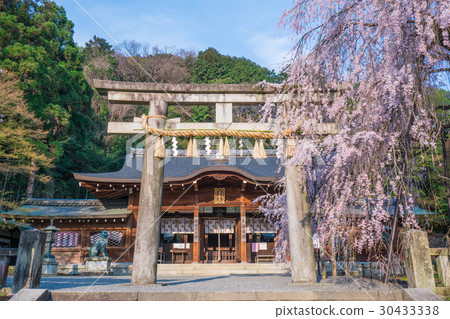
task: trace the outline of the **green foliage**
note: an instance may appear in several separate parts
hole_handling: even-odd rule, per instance
[[[50,131],[52,139],[63,140],[70,131],[84,124],[86,116],[90,117],[90,101],[92,94],[92,90],[84,79],[81,57],[73,39],[73,23],[67,19],[64,9],[51,1],[19,1],[4,1],[3,5],[0,10],[0,23],[3,35],[0,39],[0,67],[14,72],[19,75],[28,105],[38,118],[44,122],[44,129]],[[63,143],[58,145],[58,147],[63,147]]]
[[[22,93],[19,87],[19,82],[13,73],[2,71],[0,74],[0,112],[2,119],[0,123],[0,172],[13,172],[24,173],[31,170],[30,164],[33,160],[37,166],[44,168],[49,168],[51,161],[45,154],[47,150],[45,143],[45,133],[41,128],[42,122],[38,120],[27,110],[27,106]]]
[[[179,107],[180,106],[174,105],[169,105],[168,108],[168,118],[170,119],[177,118],[181,118],[182,116],[182,112]]]
[[[84,78],[80,54],[72,39],[73,31],[73,23],[67,19],[64,9],[51,1],[19,1],[5,1],[0,12],[0,25],[4,26],[1,31],[8,36],[0,38],[0,67],[15,72],[20,77],[29,109],[44,123],[44,129],[50,131],[50,139],[60,142],[53,145],[59,148],[63,148],[68,135],[75,132],[83,140],[86,136],[84,131],[77,128],[85,126],[92,114],[90,107],[90,101],[93,92]],[[55,154],[62,154],[60,149]]]
[[[426,229],[436,234],[447,234],[449,231],[449,222],[445,215],[441,214],[435,214],[433,215],[428,215],[420,216],[418,220],[419,224],[422,229]]]
[[[448,226],[450,222],[446,215],[449,209],[447,198],[447,192],[445,180],[444,161],[442,140],[439,142],[435,151],[427,150],[417,150],[419,161],[416,166],[416,176],[422,176],[419,179],[419,205],[425,209],[438,213],[432,216],[425,216],[420,219],[422,227],[438,232],[445,233],[448,231]],[[429,96],[431,103],[438,107],[437,114],[440,121],[443,126],[449,123],[449,112],[443,106],[450,105],[450,92],[443,90],[435,89]],[[444,138],[447,150],[447,158],[450,159],[450,138],[449,134],[444,134]]]
[[[94,36],[91,40],[87,42],[85,47],[81,48],[82,52],[83,59],[85,72],[84,73],[88,80],[95,79],[113,79],[115,71],[117,64],[117,60],[115,56],[115,52],[112,47],[105,39]]]
[[[83,54],[73,41],[73,23],[67,19],[64,9],[51,1],[30,1],[9,0],[0,2],[0,69],[11,71],[18,75],[28,109],[42,124],[43,128],[47,133],[43,142],[39,146],[44,153],[54,159],[54,166],[49,173],[53,180],[47,184],[39,183],[35,192],[37,196],[68,198],[76,196],[77,188],[72,172],[77,171],[96,171],[100,169],[117,169],[117,157],[115,152],[113,160],[109,154],[109,149],[104,139],[105,122],[107,118],[104,110],[107,106],[101,105],[100,112],[95,112],[90,102],[94,94],[83,73],[83,61],[89,60],[93,66],[93,76],[100,77],[103,71],[106,75],[112,70],[115,60],[111,57],[112,49],[103,39],[95,38],[89,44]],[[107,59],[109,69],[104,72],[99,64],[92,63],[92,59],[105,56],[110,53]],[[20,185],[27,182],[9,178],[8,184],[22,190],[21,198],[26,187]],[[39,139],[37,134],[34,143]]]
[[[181,50],[174,52],[168,52],[153,48],[151,52],[146,46],[132,41],[124,44],[135,53],[133,59],[115,50],[106,40],[96,36],[83,47],[77,47],[73,40],[73,24],[67,17],[63,8],[50,0],[0,0],[0,68],[15,74],[24,99],[21,111],[12,117],[8,109],[0,109],[9,118],[3,124],[0,140],[4,169],[0,173],[0,187],[6,186],[1,195],[9,203],[16,202],[24,197],[30,172],[37,170],[34,197],[67,198],[86,196],[84,190],[80,193],[80,189],[73,177],[72,172],[97,172],[114,171],[121,167],[125,154],[126,136],[111,137],[106,134],[107,121],[112,120],[127,120],[147,112],[147,105],[109,107],[107,101],[92,90],[90,83],[95,79],[138,81],[149,81],[149,73],[155,81],[175,83],[187,82],[202,83],[256,83],[263,80],[278,82],[284,78],[246,59],[226,56],[211,48],[196,56],[193,52]],[[169,106],[169,118],[181,117],[183,121],[205,122],[213,120],[211,106],[199,105],[180,110],[179,106]],[[139,60],[140,66],[136,66],[135,60]],[[35,133],[30,134],[30,127]]]
[[[242,84],[244,83],[255,84],[261,81],[265,81],[278,83],[285,79],[285,75],[281,74],[277,74],[272,70],[268,70],[249,60],[244,58],[231,57],[226,55],[221,54],[213,47],[199,53],[196,59],[189,63],[191,72],[191,82],[201,84]],[[198,105],[190,107],[184,107],[184,112],[180,110],[180,106],[169,106],[169,118],[180,117],[182,121],[195,122],[205,122],[214,121],[212,105]]]
[[[199,105],[187,106],[169,105],[168,110],[168,119],[179,118],[183,122],[210,122],[214,121],[213,114],[213,107],[209,105]]]
[[[249,60],[242,57],[238,58],[220,54],[216,49],[208,48],[208,49],[199,53],[192,67],[192,83],[203,83],[234,84],[249,83],[254,84],[265,80],[268,82],[279,83],[286,77],[277,74],[272,70],[268,70]]]
[[[191,110],[192,114],[192,120],[196,122],[209,122],[213,121],[211,106],[205,105],[200,105],[196,106],[193,106]]]
[[[432,93],[430,95],[430,99],[433,104],[439,107],[439,106],[450,105],[450,92],[442,89],[434,89]]]
[[[415,173],[419,178],[418,182],[420,187],[419,194],[420,206],[425,209],[434,212],[439,212],[443,213],[447,211],[448,207],[446,197],[446,190],[444,177],[444,171],[442,163],[442,146],[440,142],[434,154],[429,150],[423,151],[417,150],[420,156],[417,157],[421,159],[417,164]]]
[[[0,200],[0,208],[9,208],[14,207],[19,198],[16,195],[12,190],[17,188],[18,180],[26,183],[27,179],[22,177],[28,176],[33,172],[41,170],[36,177],[42,181],[47,182],[49,177],[45,174],[52,165],[52,158],[48,155],[49,151],[46,141],[46,133],[42,129],[42,122],[35,118],[33,114],[28,111],[26,103],[23,97],[23,92],[19,87],[20,83],[15,74],[3,70],[0,75],[0,173],[3,178],[3,182],[0,186],[1,197]],[[8,182],[12,188],[7,189]],[[6,200],[12,196],[13,200]]]

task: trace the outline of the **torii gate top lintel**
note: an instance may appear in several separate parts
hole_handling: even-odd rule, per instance
[[[133,92],[173,93],[201,93],[212,94],[216,93],[247,94],[275,94],[275,89],[269,86],[265,87],[257,86],[253,84],[212,84],[172,83],[133,82],[116,81],[93,79],[93,85],[101,95],[107,95],[108,92],[116,91]]]
[[[158,100],[165,101],[170,104],[187,105],[199,105],[225,103],[231,103],[235,105],[255,105],[264,104],[270,96],[272,99],[277,97],[276,93],[274,88],[269,86],[265,87],[257,86],[250,84],[178,84],[139,82],[127,82],[98,80],[94,80],[93,84],[100,95],[107,96],[109,102],[116,104],[136,104],[140,105],[148,103],[153,100]]]

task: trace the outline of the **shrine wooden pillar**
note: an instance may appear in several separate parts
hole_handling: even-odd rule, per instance
[[[209,263],[208,262],[211,257],[208,253],[208,233],[205,232],[204,237],[203,248],[204,254],[204,258],[203,262],[205,263]]]
[[[193,246],[193,261],[194,263],[198,263],[200,259],[200,245],[199,240],[200,236],[199,217],[199,208],[197,204],[194,209],[194,225]]]
[[[145,147],[140,192],[134,256],[133,262],[132,281],[133,284],[151,284],[156,283],[158,254],[160,231],[160,220],[162,196],[164,168],[164,158],[154,156],[155,150],[157,143],[157,137],[147,134],[145,141]],[[148,123],[150,127],[156,128],[160,129],[164,127],[168,106],[167,102],[155,99],[149,102],[149,118]]]
[[[126,225],[125,238],[125,247],[127,250],[125,254],[126,263],[127,262],[131,261],[131,252],[130,248],[132,244],[132,231],[134,215],[132,214],[131,213],[128,217]]]
[[[80,253],[80,263],[83,264],[84,262],[84,249],[85,247],[89,247],[91,246],[89,242],[89,234],[87,228],[87,224],[85,223],[82,227],[82,229],[80,233],[80,242],[81,246]]]
[[[246,231],[246,214],[245,201],[245,197],[242,193],[245,189],[245,187],[244,186],[241,188],[241,197],[240,218],[240,236],[241,240],[240,245],[240,252],[241,262],[248,262],[247,257],[247,252]],[[247,183],[242,184],[246,185]]]
[[[234,228],[235,237],[234,239],[234,243],[236,260],[237,262],[241,262],[241,222],[240,217],[239,217]]]

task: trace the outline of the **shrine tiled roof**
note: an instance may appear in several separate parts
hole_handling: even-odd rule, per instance
[[[94,199],[82,200],[63,200],[59,199],[55,200],[49,199],[29,199],[21,206],[9,212],[0,212],[0,217],[17,218],[51,218],[66,219],[83,217],[81,218],[118,218],[127,217],[131,212],[127,210],[127,202],[118,200],[112,201],[106,201]]]
[[[3,217],[0,217],[0,225],[7,229],[21,229],[19,230],[29,229],[33,228],[33,227],[26,223],[17,222],[11,219],[12,220],[7,220]],[[0,214],[6,214],[8,213],[4,211],[0,211]]]
[[[201,173],[232,173],[241,175],[245,178],[259,182],[272,182],[277,180],[283,176],[284,170],[280,166],[279,159],[274,156],[269,156],[264,159],[255,159],[251,156],[234,156],[227,158],[219,159],[203,156],[194,158],[182,156],[166,156],[164,170],[164,182],[182,181],[192,178]],[[141,150],[135,150],[127,155],[123,166],[120,171],[103,173],[74,173],[75,179],[82,181],[116,183],[140,183],[142,174],[143,160],[143,156]]]

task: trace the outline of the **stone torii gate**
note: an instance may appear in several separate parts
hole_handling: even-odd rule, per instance
[[[268,101],[276,103],[282,102],[273,89],[267,88],[261,88],[255,89],[253,85],[245,84],[236,85],[232,84],[166,84],[123,82],[99,80],[94,80],[94,86],[101,95],[106,95],[110,103],[121,104],[127,104],[150,105],[147,119],[147,126],[156,129],[185,130],[208,130],[271,131],[270,123],[232,123],[232,105],[260,105]],[[154,148],[150,147],[151,140],[148,133],[146,139],[136,235],[135,250],[133,263],[132,284],[152,284],[156,282],[158,253],[160,230],[159,224],[161,207],[164,169],[163,163],[164,159],[154,156]],[[287,200],[287,212],[289,216],[289,242],[292,279],[294,283],[307,282],[316,282],[314,254],[310,213],[306,187],[300,183],[302,171],[300,167],[290,166],[285,168]],[[175,120],[166,120],[168,103],[180,105],[215,105],[215,123],[185,123]],[[143,128],[142,120],[133,122],[108,122],[108,134],[136,134],[142,132]],[[324,125],[323,130],[324,135],[332,132],[333,127]],[[284,100],[293,96],[283,96]]]

